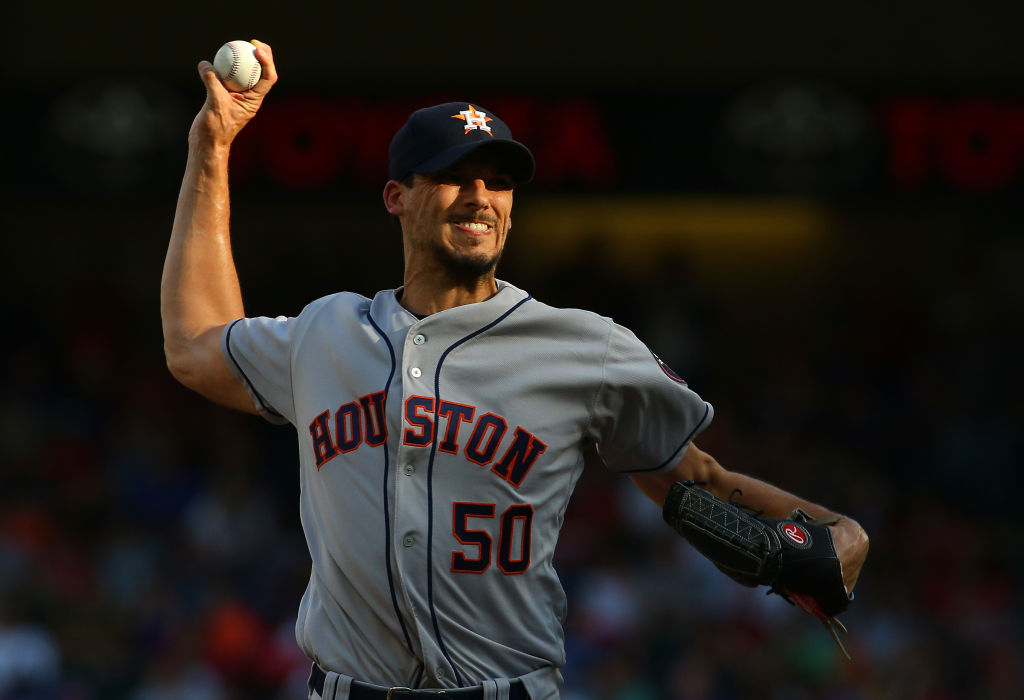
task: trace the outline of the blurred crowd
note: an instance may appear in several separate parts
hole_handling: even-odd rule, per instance
[[[674,257],[639,279],[583,252],[578,265],[537,276],[511,259],[502,275],[552,305],[588,307],[631,327],[716,407],[716,421],[697,442],[727,466],[758,476],[858,518],[872,537],[871,553],[846,620],[851,661],[844,661],[821,624],[775,597],[732,583],[660,522],[660,511],[625,479],[589,468],[571,503],[555,561],[568,594],[566,700],[950,700],[1023,698],[1024,557],[1014,520],[1019,489],[1022,401],[1016,377],[1024,303],[1015,272],[1024,255],[1013,236],[990,226],[985,233],[940,241],[918,232],[901,245],[883,228],[844,234],[815,287],[718,299]],[[293,641],[294,615],[308,576],[309,561],[298,519],[294,432],[210,405],[176,384],[163,367],[156,307],[136,304],[138,289],[100,275],[68,286],[50,309],[17,318],[0,354],[0,700],[203,700],[304,698],[309,665]]]

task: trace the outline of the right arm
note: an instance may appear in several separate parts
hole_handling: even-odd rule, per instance
[[[220,351],[220,336],[227,323],[244,316],[241,291],[231,251],[229,220],[228,158],[231,144],[238,133],[255,114],[277,77],[270,46],[254,40],[263,75],[253,89],[240,93],[227,92],[208,61],[200,62],[198,69],[207,91],[207,97],[189,132],[189,152],[161,280],[161,313],[166,361],[173,376],[184,385],[220,404],[250,413],[257,411],[244,386],[229,369]]]

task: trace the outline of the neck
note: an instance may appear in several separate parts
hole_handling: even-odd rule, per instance
[[[404,287],[400,302],[402,306],[414,314],[427,315],[455,307],[487,300],[497,293],[497,286],[493,272],[473,280],[455,281],[422,275],[411,274],[407,273],[404,280]]]

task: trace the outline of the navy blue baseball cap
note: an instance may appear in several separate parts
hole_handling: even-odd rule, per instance
[[[465,102],[451,102],[421,109],[414,112],[392,139],[389,149],[389,179],[401,181],[411,173],[430,174],[447,168],[472,151],[485,148],[494,153],[517,185],[532,180],[535,165],[533,155],[527,147],[513,139],[510,129],[502,120],[484,108]]]

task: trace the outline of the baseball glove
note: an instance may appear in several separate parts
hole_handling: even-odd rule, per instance
[[[725,502],[690,481],[674,483],[663,506],[664,520],[721,570],[741,584],[752,587],[765,584],[770,587],[769,593],[779,594],[790,603],[821,619],[843,654],[850,658],[839,638],[838,631],[847,632],[835,616],[847,608],[852,598],[846,592],[840,563],[828,525],[838,522],[838,518],[815,520],[798,508],[785,520],[759,517],[760,513],[733,501]]]

